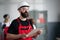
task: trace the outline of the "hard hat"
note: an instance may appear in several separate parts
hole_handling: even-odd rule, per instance
[[[23,1],[22,3],[21,1],[18,7],[18,8],[25,7],[29,7],[30,6],[27,2]]]

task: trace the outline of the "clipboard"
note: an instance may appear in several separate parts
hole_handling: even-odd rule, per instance
[[[42,29],[40,28],[36,28],[38,29],[33,29],[33,30],[25,36],[29,37],[36,36],[33,34],[36,34],[39,30],[41,35]]]

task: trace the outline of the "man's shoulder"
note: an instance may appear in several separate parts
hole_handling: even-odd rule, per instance
[[[11,25],[13,26],[16,25],[14,26],[18,25],[18,23],[15,18],[11,23],[10,27]]]
[[[19,18],[17,18],[12,21],[18,21]]]
[[[12,22],[17,23],[17,18],[12,21]]]

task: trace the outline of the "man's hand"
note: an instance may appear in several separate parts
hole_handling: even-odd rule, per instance
[[[40,31],[36,31],[38,32],[34,34],[33,38],[35,38],[42,32]]]
[[[34,35],[33,38],[35,38],[39,35],[43,33],[43,30],[41,30],[37,31]]]
[[[41,32],[42,31],[37,31],[37,35],[39,35]]]
[[[20,38],[26,38],[26,34],[19,34],[20,36]]]

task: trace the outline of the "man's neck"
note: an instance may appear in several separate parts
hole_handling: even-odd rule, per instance
[[[9,22],[9,20],[4,20],[5,23]]]
[[[27,18],[23,18],[22,16],[18,17],[23,21],[26,21]]]

